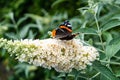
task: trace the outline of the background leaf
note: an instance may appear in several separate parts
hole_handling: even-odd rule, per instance
[[[119,79],[115,77],[115,76],[106,66],[102,65],[99,61],[95,61],[93,64],[93,68],[101,73],[101,75],[103,75],[109,80],[119,80]]]
[[[115,27],[119,27],[120,23],[120,21],[118,20],[113,20],[111,21],[110,21],[102,27],[102,31],[106,31],[110,29]]]
[[[78,30],[80,33],[89,34],[97,35],[97,33],[95,29],[91,28],[81,28]]]
[[[118,38],[112,39],[106,47],[106,56],[109,58],[113,57],[120,49],[120,37]]]

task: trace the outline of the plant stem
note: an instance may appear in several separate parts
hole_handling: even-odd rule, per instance
[[[103,50],[105,51],[105,49],[102,38],[101,34],[102,34],[100,29],[99,26],[100,28],[97,18],[95,13],[94,16],[96,24],[98,31],[97,30],[98,34],[98,35],[100,39],[100,41],[102,45]]]
[[[110,64],[119,65],[120,65],[120,63],[116,62],[107,61],[99,60],[102,62]]]
[[[116,56],[112,56],[118,60],[120,60],[120,57]]]
[[[92,79],[99,75],[101,73],[99,72],[92,77],[90,78]]]

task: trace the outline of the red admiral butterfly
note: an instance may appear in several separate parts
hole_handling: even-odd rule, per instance
[[[59,28],[52,30],[52,36],[53,38],[57,38],[61,40],[71,40],[72,39],[80,33],[78,33],[72,34],[72,27],[70,23],[68,22],[70,21],[64,21],[64,23],[62,23],[59,27]]]

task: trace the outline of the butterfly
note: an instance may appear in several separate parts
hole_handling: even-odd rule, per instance
[[[72,34],[72,26],[67,19],[66,21],[65,21],[61,24],[60,25],[58,28],[52,30],[52,32],[51,36],[54,38],[56,38],[62,40],[70,40],[77,36],[78,35],[80,34],[78,33],[76,33]]]

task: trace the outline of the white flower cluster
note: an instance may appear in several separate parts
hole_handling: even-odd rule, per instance
[[[97,51],[94,47],[88,46],[84,46],[79,39],[75,39],[67,41],[65,40],[52,39],[36,40],[29,40],[27,39],[19,41],[17,40],[12,41],[8,41],[4,39],[0,39],[0,47],[2,47],[8,50],[8,51],[11,55],[15,55],[18,60],[22,62],[27,62],[34,65],[39,66],[50,69],[53,68],[57,71],[60,72],[71,72],[73,68],[74,69],[81,70],[86,68],[87,65],[91,65],[93,61],[97,59],[99,55]],[[2,44],[4,41],[4,45]]]

